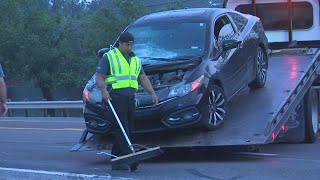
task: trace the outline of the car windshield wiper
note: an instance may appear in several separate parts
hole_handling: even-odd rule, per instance
[[[174,58],[176,60],[189,60],[198,58],[201,56],[179,56]]]
[[[140,58],[144,59],[155,60],[166,61],[170,61],[173,59],[171,58],[166,58],[152,57],[141,57]]]
[[[181,56],[179,57],[167,58],[151,57],[141,57],[139,58],[153,60],[165,61],[169,61],[178,60],[178,61],[189,60],[199,58],[196,56]]]

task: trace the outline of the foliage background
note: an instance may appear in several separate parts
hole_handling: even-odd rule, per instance
[[[23,83],[26,87],[41,88],[42,98],[49,100],[54,100],[54,90],[62,87],[66,89],[75,88],[82,88],[94,72],[99,60],[97,56],[97,52],[100,48],[107,47],[115,41],[117,37],[128,24],[138,18],[146,14],[156,11],[160,11],[184,8],[186,4],[190,3],[202,7],[207,7],[208,3],[213,1],[203,0],[164,0],[160,1],[146,0],[3,0],[0,3],[0,61],[5,70],[7,87],[19,87]]]

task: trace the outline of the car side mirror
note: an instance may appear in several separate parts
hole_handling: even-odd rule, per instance
[[[224,40],[223,43],[223,51],[227,51],[232,49],[238,47],[238,46],[241,42],[242,41],[232,40]]]
[[[101,58],[103,57],[104,53],[108,52],[109,50],[109,48],[103,48],[99,50],[98,53],[98,57]]]

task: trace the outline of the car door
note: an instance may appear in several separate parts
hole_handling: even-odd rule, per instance
[[[243,55],[242,49],[239,45],[239,47],[226,51],[223,51],[218,59],[220,69],[218,74],[217,72],[217,76],[221,82],[226,95],[228,99],[230,98],[243,87],[245,77],[244,76],[246,70],[245,61],[242,57]],[[233,39],[238,40],[237,28],[232,24],[229,18],[226,14],[223,14],[217,18],[214,23],[214,32],[215,40],[217,41],[217,45],[220,50],[222,50],[223,41]]]
[[[248,19],[237,13],[233,12],[229,12],[227,13],[230,18],[230,20],[234,23],[238,30],[237,33],[238,35],[236,40],[241,41],[240,47],[241,51],[241,59],[243,59],[246,67],[245,68],[246,70],[244,75],[243,73],[243,81],[247,84],[249,83],[255,78],[256,74],[256,65],[255,58],[257,46],[258,38],[257,33],[253,32],[252,29],[254,25],[254,23],[249,23],[248,25]]]

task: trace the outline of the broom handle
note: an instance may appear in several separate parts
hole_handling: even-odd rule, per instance
[[[133,153],[134,152],[135,152],[133,148],[130,140],[127,135],[127,134],[124,129],[122,124],[113,106],[110,100],[108,98],[108,104],[109,104],[114,115],[117,121],[124,136],[129,146]]]

